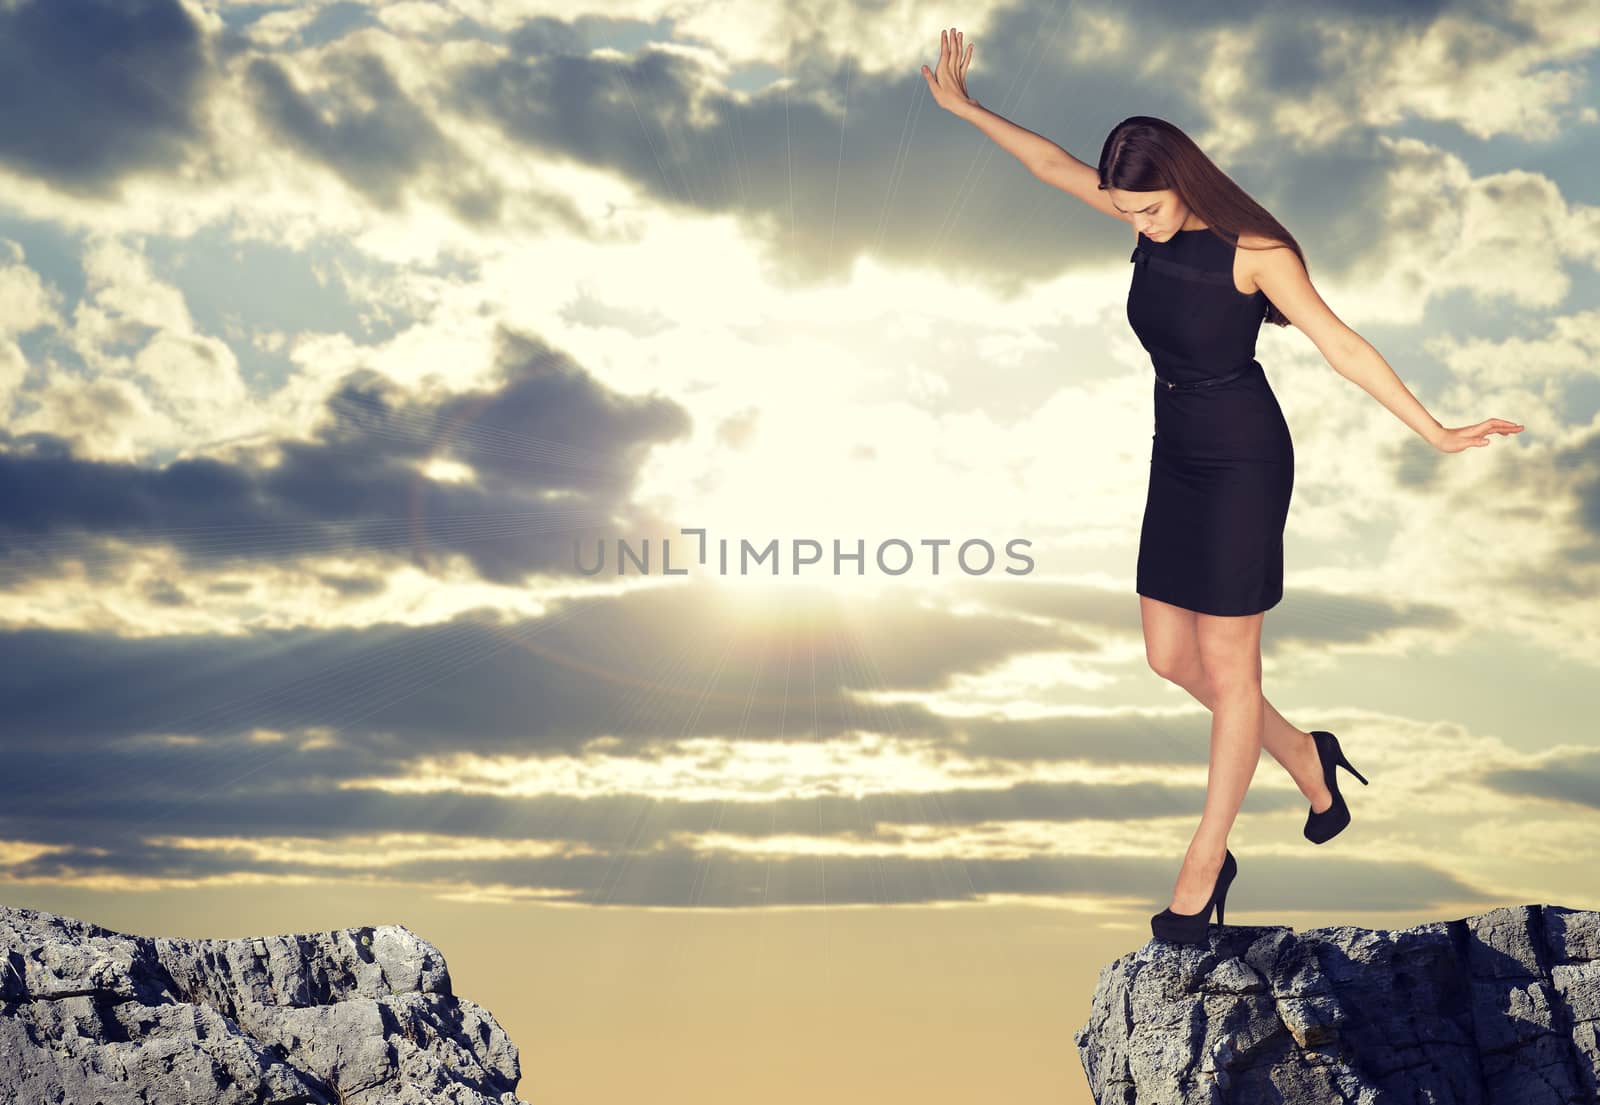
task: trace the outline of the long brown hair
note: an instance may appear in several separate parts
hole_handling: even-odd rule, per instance
[[[1289,246],[1305,265],[1305,255],[1291,234],[1267,211],[1210,160],[1184,131],[1161,118],[1140,115],[1126,118],[1111,130],[1104,142],[1098,165],[1099,187],[1141,192],[1170,189],[1223,240],[1237,246],[1240,233],[1258,234]],[[1265,320],[1284,327],[1291,324],[1268,297]]]

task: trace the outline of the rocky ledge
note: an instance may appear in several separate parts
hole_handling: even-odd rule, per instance
[[[1421,1102],[1443,1105],[1588,1105],[1600,1101],[1600,913],[1529,904],[1390,932],[1336,926],[1297,933],[1284,927],[1212,926],[1209,944],[1189,947],[1153,941],[1101,969],[1089,1020],[1075,1040],[1097,1105],[1224,1105]]]
[[[401,926],[387,925],[310,934],[198,940],[132,936],[47,912],[0,906],[0,1101],[104,1105],[524,1105],[514,1093],[520,1076],[518,1051],[490,1013],[468,999],[454,997],[445,961],[438,949]]]

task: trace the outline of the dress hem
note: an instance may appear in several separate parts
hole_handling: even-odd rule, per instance
[[[1279,605],[1283,597],[1281,593],[1269,603],[1254,610],[1239,612],[1201,609],[1186,602],[1181,602],[1136,588],[1134,593],[1192,612],[1221,617],[1246,617],[1265,612]]]

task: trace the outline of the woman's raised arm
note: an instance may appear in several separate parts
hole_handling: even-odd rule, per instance
[[[973,124],[1003,149],[1018,159],[1035,177],[1076,197],[1095,209],[1126,223],[1129,219],[1112,205],[1108,195],[1098,187],[1098,175],[1095,168],[1079,160],[1055,143],[988,110],[967,93],[965,78],[974,47],[969,45],[962,55],[962,34],[953,28],[941,31],[941,53],[935,70],[923,65],[921,71],[938,105]]]

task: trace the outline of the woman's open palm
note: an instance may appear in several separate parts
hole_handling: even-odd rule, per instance
[[[967,93],[965,75],[972,56],[973,46],[967,46],[965,56],[962,55],[963,37],[956,29],[941,30],[941,51],[935,71],[923,64],[921,70],[938,105],[947,110],[953,110],[959,106],[976,102]]]
[[[1446,429],[1436,444],[1437,448],[1446,453],[1457,453],[1473,447],[1482,447],[1489,445],[1489,435],[1494,434],[1508,435],[1520,432],[1524,429],[1522,425],[1498,418],[1492,418],[1472,425]]]

